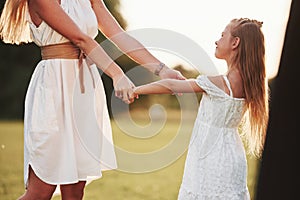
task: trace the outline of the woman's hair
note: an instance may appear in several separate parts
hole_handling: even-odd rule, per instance
[[[254,155],[261,156],[264,145],[269,115],[269,98],[268,81],[266,77],[265,60],[265,55],[264,36],[261,30],[262,22],[245,18],[238,19],[233,19],[230,24],[231,26],[231,36],[240,38],[240,41],[237,52],[233,59],[233,64],[237,66],[242,78],[244,88],[246,103],[248,110],[247,115],[250,127],[250,130],[245,132],[245,137],[249,152]]]
[[[6,0],[0,19],[0,38],[6,43],[16,44],[25,43],[31,42],[30,32],[28,23],[27,18],[28,11],[26,10],[28,9],[27,0]]]

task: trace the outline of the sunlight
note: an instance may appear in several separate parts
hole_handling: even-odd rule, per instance
[[[121,0],[121,11],[128,23],[128,30],[132,30],[144,28],[158,28],[171,30],[185,35],[200,45],[205,50],[217,67],[220,74],[226,71],[226,65],[224,61],[218,60],[214,57],[215,44],[214,43],[219,37],[222,31],[231,19],[243,17],[253,18],[263,22],[263,31],[265,35],[266,55],[266,64],[268,77],[272,78],[276,76],[278,70],[284,39],[286,27],[289,15],[291,0],[279,0],[275,1],[269,0],[232,0],[222,1],[212,0],[208,1],[198,0],[188,0],[184,1],[174,0],[154,0],[150,1],[130,0]],[[153,54],[170,66],[180,64],[186,67],[194,67],[188,65],[182,58],[162,52],[157,51],[153,51]]]

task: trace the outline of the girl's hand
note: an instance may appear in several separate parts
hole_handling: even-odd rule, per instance
[[[138,87],[134,87],[133,90],[133,94],[134,98],[138,99],[139,98],[139,94],[137,90],[138,90]]]

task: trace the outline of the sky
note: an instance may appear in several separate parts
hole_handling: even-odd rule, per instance
[[[284,40],[285,32],[290,10],[291,0],[205,0],[150,0],[120,0],[121,4],[121,12],[128,24],[127,31],[132,31],[147,28],[151,28],[168,30],[183,35],[200,46],[206,52],[208,56],[217,68],[218,73],[223,73],[227,70],[225,61],[214,58],[215,47],[215,43],[219,38],[226,25],[234,18],[246,17],[256,19],[263,22],[262,30],[265,36],[266,58],[266,62],[267,74],[269,78],[273,78],[277,74],[279,65],[282,48]],[[150,49],[150,52],[169,66],[174,66],[180,64],[188,68],[194,66],[174,52],[163,51],[158,49]],[[147,47],[148,46],[141,41],[139,41]],[[195,53],[191,49],[191,54]],[[201,69],[204,71],[209,70]]]

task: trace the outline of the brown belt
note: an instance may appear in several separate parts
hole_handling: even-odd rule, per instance
[[[53,44],[51,45],[41,46],[41,55],[43,60],[52,59],[79,59],[78,65],[79,71],[79,77],[81,93],[84,93],[85,91],[83,77],[83,60],[85,57],[84,53],[80,50],[81,49],[73,44],[74,43],[68,42],[64,42],[66,43]],[[95,85],[92,73],[90,67],[88,67],[92,78],[93,84],[94,88],[96,86]]]

